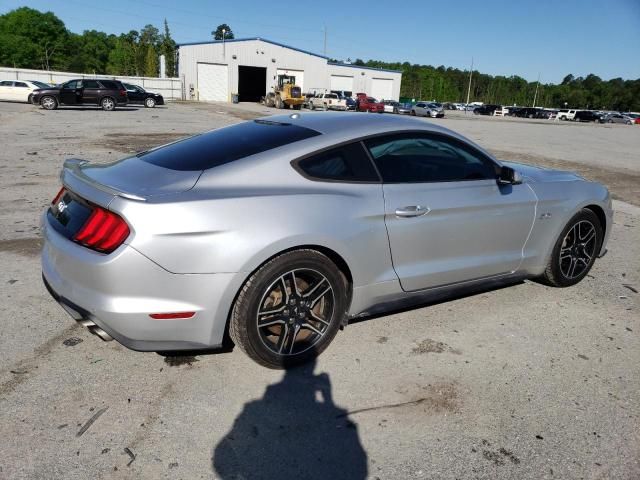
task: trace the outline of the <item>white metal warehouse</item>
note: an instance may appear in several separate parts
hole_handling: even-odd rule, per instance
[[[183,81],[187,99],[206,101],[230,101],[234,94],[239,95],[239,101],[258,101],[278,83],[278,76],[283,75],[295,78],[295,82],[305,93],[330,90],[356,93],[363,92],[380,100],[398,100],[402,73],[398,71],[356,66],[351,64],[335,63],[329,61],[328,57],[306,51],[261,38],[229,40],[179,44],[178,49],[179,76]]]

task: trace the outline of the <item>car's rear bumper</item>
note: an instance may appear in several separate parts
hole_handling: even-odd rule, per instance
[[[62,236],[48,225],[48,220],[43,218],[43,229],[45,240],[42,256],[42,272],[44,281],[52,295],[75,320],[91,328],[92,324],[127,347],[135,350],[148,351],[205,349],[222,346],[228,314],[241,279],[237,274],[173,274],[153,262],[133,248],[125,244],[109,255],[100,254],[74,243]],[[196,312],[192,318],[177,320],[155,320],[149,316],[153,313],[167,313]]]

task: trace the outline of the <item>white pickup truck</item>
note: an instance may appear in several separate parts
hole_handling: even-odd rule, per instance
[[[338,95],[334,93],[320,93],[315,96],[309,99],[309,108],[312,110],[316,109],[330,110],[328,109],[336,110],[340,110],[347,111],[347,104],[345,99],[340,99]]]

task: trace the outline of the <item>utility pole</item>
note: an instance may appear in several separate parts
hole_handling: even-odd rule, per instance
[[[467,97],[465,108],[465,116],[467,113],[467,108],[469,103],[470,95],[471,82],[472,78],[473,66],[473,56],[472,58],[470,71],[468,88]]]
[[[327,28],[325,24],[323,29],[324,33],[324,46],[323,51],[324,56],[328,55],[327,54]]]
[[[539,72],[537,81],[536,86],[533,103],[533,108],[535,108],[536,104],[537,97],[539,84],[540,76],[540,72]]]

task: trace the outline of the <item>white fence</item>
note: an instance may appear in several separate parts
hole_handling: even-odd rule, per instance
[[[58,84],[73,79],[92,78],[115,79],[141,86],[146,89],[162,95],[167,100],[172,99],[177,100],[184,99],[183,82],[178,78],[167,78],[137,77],[83,74],[67,72],[52,71],[28,69],[21,69],[6,67],[0,67],[0,81],[5,80],[35,80],[50,83]]]

